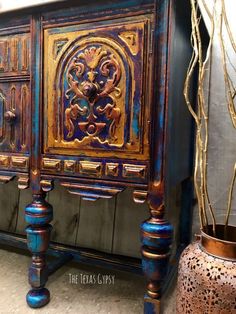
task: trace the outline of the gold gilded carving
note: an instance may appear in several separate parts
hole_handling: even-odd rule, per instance
[[[150,47],[149,42],[152,16],[148,14],[132,17],[132,21],[126,18],[120,18],[114,21],[109,21],[106,25],[96,24],[96,35],[94,31],[95,24],[91,29],[80,24],[56,28],[44,29],[44,98],[46,114],[44,133],[44,149],[45,153],[68,155],[81,157],[85,156],[114,157],[139,160],[147,160],[149,155],[148,134],[148,120],[150,112],[150,100],[149,85],[152,79],[151,74],[152,63],[148,61]],[[67,40],[55,59],[55,42],[63,40],[65,37]],[[126,41],[130,41],[132,50],[120,37],[127,33]],[[134,48],[136,44],[138,48]]]
[[[133,55],[137,55],[139,51],[139,43],[138,32],[134,31],[128,31],[120,33],[119,37],[122,39],[129,48],[131,52]]]
[[[53,51],[54,58],[55,60],[62,49],[64,45],[68,42],[68,39],[66,38],[61,38],[63,39],[59,39],[55,41],[54,40]]]
[[[28,157],[24,157],[12,156],[11,159],[11,163],[12,167],[20,168],[24,168],[24,169],[28,168],[28,163],[29,159]]]
[[[108,176],[118,176],[119,166],[119,164],[117,163],[107,163],[106,166],[105,174]]]
[[[9,165],[9,156],[4,155],[0,155],[0,167],[8,167]]]
[[[74,173],[76,169],[76,161],[72,160],[65,160],[64,163],[64,171],[66,172],[70,172]]]
[[[145,178],[146,174],[146,166],[139,165],[135,165],[125,164],[123,166],[123,177],[130,177]]]
[[[60,171],[61,169],[61,161],[56,159],[43,158],[42,163],[42,165],[43,169],[48,170],[53,170]]]
[[[88,174],[100,176],[102,171],[102,163],[100,162],[94,162],[84,161],[80,161],[79,164],[79,170],[81,174]]]
[[[121,111],[116,105],[115,97],[116,98],[120,97],[122,91],[117,86],[121,77],[121,67],[114,54],[110,53],[100,46],[99,48],[93,46],[86,49],[73,59],[68,70],[67,75],[69,88],[66,92],[67,99],[70,99],[70,105],[65,111],[65,126],[68,132],[67,135],[67,140],[74,136],[75,128],[73,121],[78,120],[78,127],[83,134],[82,137],[97,137],[97,140],[101,143],[109,142],[109,139],[115,140],[116,138],[115,133],[120,121]],[[103,131],[109,122],[109,129],[105,139],[101,139],[99,134]],[[103,76],[105,80],[98,82],[96,79],[99,74]],[[81,100],[85,100],[88,105],[81,105]],[[103,114],[108,121],[104,121],[100,118]],[[105,101],[102,105],[98,101]],[[84,77],[86,73],[87,81]],[[110,93],[115,92],[113,96]],[[83,59],[85,63],[81,63]]]

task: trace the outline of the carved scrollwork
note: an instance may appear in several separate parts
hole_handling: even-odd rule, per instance
[[[111,140],[116,140],[116,129],[119,125],[121,114],[121,110],[117,106],[116,99],[120,97],[122,92],[118,86],[121,78],[121,67],[115,55],[110,51],[99,45],[91,46],[78,53],[72,60],[68,67],[66,77],[69,88],[65,92],[65,96],[69,101],[69,106],[65,111],[65,117],[64,124],[67,131],[66,138],[68,140],[75,137],[76,122],[84,137],[97,137],[101,143]]]

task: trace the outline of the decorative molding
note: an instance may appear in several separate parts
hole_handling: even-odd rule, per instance
[[[21,88],[21,147],[24,148],[25,148],[26,144],[26,127],[27,123],[26,118],[26,110],[28,103],[28,88],[26,84],[23,84]]]
[[[133,199],[135,203],[145,203],[145,202],[147,199],[147,193],[148,195],[147,191],[139,190],[134,190],[133,193]]]
[[[18,69],[18,39],[17,37],[13,37],[10,42],[10,57],[11,67],[11,71],[16,72]]]
[[[118,176],[119,170],[119,163],[106,163],[105,174],[107,176],[111,176],[115,177]]]
[[[80,196],[85,200],[95,201],[101,198],[103,198],[108,199],[113,197],[124,190],[124,187],[104,186],[100,185],[100,186],[96,185],[96,186],[84,184],[74,183],[64,182],[60,182],[60,184],[66,188],[71,194],[75,194]]]
[[[143,178],[143,180],[146,176],[146,172],[147,168],[145,165],[138,165],[124,164],[123,167],[123,177],[127,178],[128,177],[133,178],[131,177]]]
[[[6,155],[0,155],[0,167],[8,167],[10,163],[10,157]]]
[[[25,189],[27,189],[29,186],[29,177],[28,175],[26,176],[20,176],[18,179],[18,188],[22,190]]]
[[[76,169],[76,161],[72,160],[65,160],[64,163],[64,172],[66,172],[75,173]]]
[[[105,25],[98,25],[95,35],[93,28],[80,29],[79,25],[74,25],[70,28],[65,27],[45,29],[44,34],[48,44],[45,47],[44,66],[45,91],[47,106],[46,111],[44,149],[47,153],[55,155],[76,156],[80,150],[80,156],[118,158],[122,158],[126,160],[147,160],[149,155],[149,145],[148,140],[149,136],[148,119],[150,111],[150,99],[149,86],[152,80],[146,80],[149,68],[148,63],[150,30],[148,26],[151,21],[149,16],[137,16],[131,21],[121,17],[119,25],[112,20]],[[54,59],[55,42],[65,39],[69,39],[67,43],[62,47],[58,57]],[[131,50],[119,36],[126,36],[125,40],[130,42]]]
[[[12,180],[15,176],[16,175],[0,175],[0,183],[5,184]]]
[[[6,108],[6,99],[1,90],[0,91],[0,141],[4,141],[3,140],[5,137],[5,122],[4,115]]]
[[[57,159],[55,159],[43,158],[42,161],[42,168],[46,170],[53,170],[60,171],[61,169],[61,161]]]
[[[7,40],[1,40],[0,43],[0,72],[6,72],[7,70],[6,66],[7,68],[8,52],[8,44]]]
[[[116,98],[120,98],[121,94],[121,90],[118,86],[122,76],[120,63],[115,56],[109,49],[105,49],[100,43],[99,46],[88,47],[71,60],[67,74],[67,78],[68,88],[65,93],[66,98],[69,99],[69,106],[65,111],[65,126],[67,133],[65,141],[75,136],[76,129],[73,121],[77,121],[79,130],[82,134],[80,140],[90,137],[96,137],[100,143],[107,141],[109,146],[110,140],[114,141],[116,136],[116,130],[119,126],[121,111],[116,102]],[[103,76],[103,81],[98,81],[97,77]],[[101,136],[102,131],[105,135]],[[77,101],[75,104],[75,98]]]
[[[18,156],[0,155],[0,167],[8,168],[12,167],[15,168],[24,169],[28,169],[29,163],[29,157],[19,156]]]
[[[100,162],[94,162],[84,161],[80,161],[79,164],[79,171],[81,174],[85,174],[92,175],[101,176],[102,170],[102,163]]]
[[[12,156],[11,159],[11,166],[15,168],[19,168],[26,169],[28,168],[29,160],[29,158],[27,157]]]
[[[119,38],[128,46],[131,52],[134,56],[138,54],[139,50],[139,38],[138,31],[126,31],[119,34]]]
[[[53,50],[54,59],[56,59],[58,55],[62,49],[64,45],[68,42],[68,39],[66,38],[62,38],[64,39],[59,39],[54,41]]]
[[[53,190],[54,186],[54,181],[52,180],[41,180],[40,183],[41,187],[44,192],[48,192],[52,190]]]
[[[28,39],[27,37],[23,37],[21,43],[22,41],[22,50],[21,55],[22,53],[21,69],[22,71],[26,71],[28,70],[29,62],[29,58],[28,43]]]

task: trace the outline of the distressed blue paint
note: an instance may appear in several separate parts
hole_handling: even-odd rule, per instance
[[[168,222],[160,224],[156,223],[150,223],[150,221],[148,220],[146,221],[144,221],[141,225],[141,230],[143,230],[143,231],[155,234],[159,234],[172,235],[173,231],[173,226]]]
[[[53,209],[51,205],[44,200],[40,202],[34,201],[32,203],[25,207],[25,220],[28,224],[37,225],[43,225],[49,223],[53,218]]]
[[[62,10],[61,10],[57,12],[57,16],[60,16],[66,18],[64,19],[69,18],[74,15],[85,14],[91,14],[91,12],[96,12],[96,13],[104,11],[106,11],[106,14],[113,15],[115,10],[117,11],[117,10],[126,8],[128,12],[128,10],[133,7],[137,7],[139,8],[144,2],[143,0],[127,0],[129,1],[109,2],[108,4],[104,3],[105,4],[99,3],[99,5],[91,3],[88,3],[88,5],[75,8],[75,7]],[[55,15],[49,11],[49,12],[44,14],[46,18],[51,18],[49,17],[55,18]],[[145,5],[154,2],[151,0],[145,0]]]
[[[153,282],[155,280],[160,281],[165,278],[166,275],[168,270],[168,259],[151,259],[143,258],[142,261],[142,267],[145,274],[148,278],[152,278]]]
[[[154,76],[157,80],[157,84],[155,90],[155,98],[154,108],[157,108],[154,112],[155,115],[154,120],[157,123],[152,131],[157,135],[153,137],[153,161],[154,159],[152,175],[151,173],[152,180],[160,181],[163,176],[163,148],[164,150],[163,142],[164,144],[163,137],[165,125],[165,113],[164,109],[166,106],[166,87],[168,54],[168,43],[167,39],[168,27],[168,15],[169,1],[165,0],[163,1],[157,1],[157,12],[156,10],[157,18],[156,25],[154,33],[154,38],[156,43],[156,49],[157,63],[155,71]],[[160,140],[156,140],[157,137]]]
[[[52,214],[45,216],[39,216],[27,214],[25,214],[25,221],[29,224],[35,225],[39,225],[41,226],[46,224],[52,221],[53,217],[53,214]]]
[[[39,169],[40,157],[40,136],[38,136],[40,133],[40,109],[41,87],[41,73],[40,69],[41,59],[40,51],[41,47],[41,20],[39,15],[33,18],[32,22],[32,26],[34,29],[33,39],[32,69],[31,73],[32,79],[32,98],[33,102],[32,121],[32,145],[31,150],[32,148],[32,169]],[[39,178],[32,177],[32,188],[35,192],[40,190],[39,182]]]
[[[50,300],[50,295],[49,291],[45,288],[40,288],[42,289],[33,289],[29,291],[26,297],[26,300],[28,304],[31,308],[38,308],[42,307],[47,304]]]
[[[42,236],[41,236],[38,234],[30,233],[28,230],[28,228],[26,228],[27,236],[27,241],[28,247],[33,253],[40,252],[42,251],[43,243],[43,241]]]
[[[49,236],[52,229],[52,226],[50,225],[45,225],[45,223],[43,227],[40,227],[40,224],[38,224],[38,229],[32,226],[28,226],[25,230],[27,234],[27,243],[28,247],[33,253],[37,253],[44,252],[45,250],[45,243],[48,242]]]
[[[157,314],[155,306],[155,304],[151,302],[144,302],[144,314]]]

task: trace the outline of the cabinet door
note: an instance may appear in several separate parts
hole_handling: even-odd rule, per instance
[[[140,16],[136,17],[115,19],[114,21],[98,22],[44,29],[44,96],[45,116],[44,153],[66,155],[100,157],[115,157],[140,160],[147,160],[149,155],[148,144],[149,118],[149,96],[151,57],[149,60],[150,32],[150,16]]]
[[[30,132],[30,120],[31,122],[30,112],[30,33],[24,33],[18,34],[19,30],[20,29],[12,27],[10,35],[1,35],[1,28],[0,31],[0,168],[6,169],[10,168],[24,170],[28,169],[29,138]],[[15,30],[17,34],[13,34]]]

